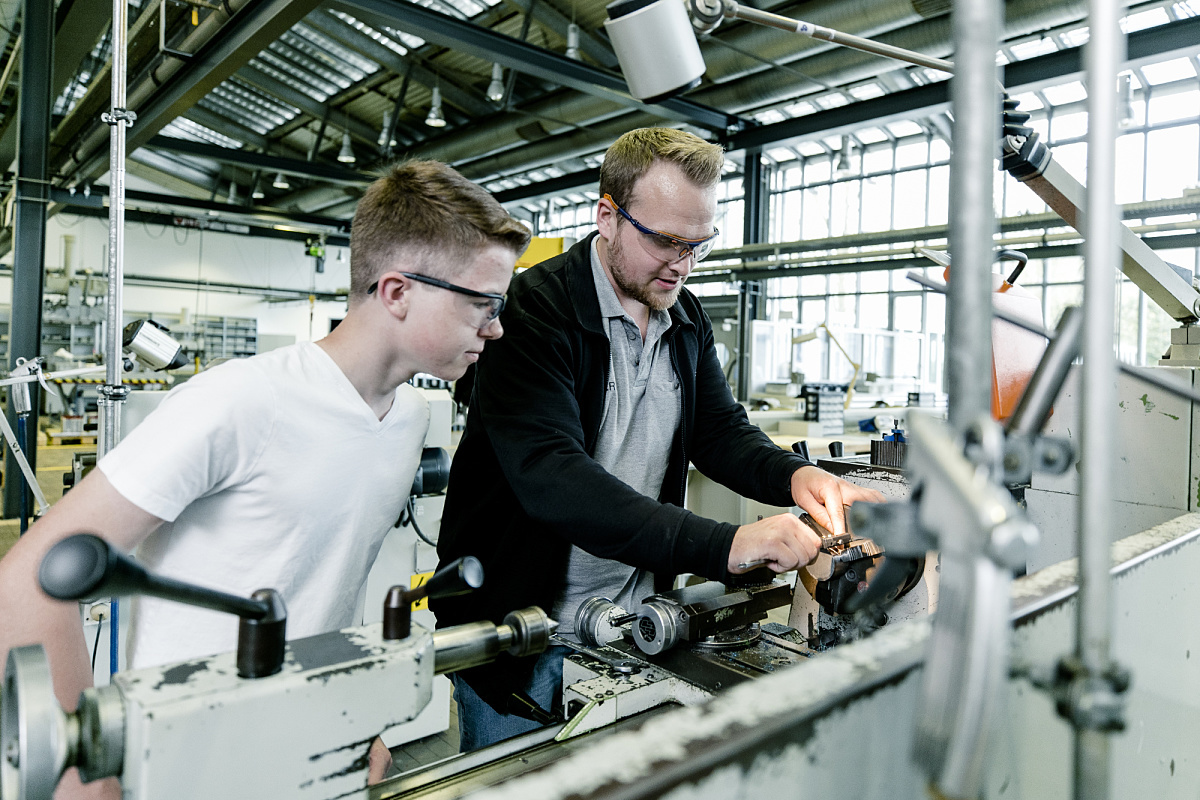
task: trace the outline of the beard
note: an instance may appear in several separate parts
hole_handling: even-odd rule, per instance
[[[608,243],[608,266],[614,282],[625,295],[657,311],[664,311],[674,306],[686,280],[681,278],[670,292],[655,291],[652,287],[653,278],[643,284],[636,283],[625,268],[624,249],[619,236]]]

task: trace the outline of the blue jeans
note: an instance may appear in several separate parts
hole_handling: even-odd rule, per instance
[[[539,723],[513,715],[499,713],[481,699],[468,684],[456,674],[452,676],[455,689],[460,737],[460,753],[470,752],[518,735],[530,732],[542,727]],[[551,646],[537,659],[531,679],[523,690],[546,711],[553,711],[561,704],[562,662],[569,649],[561,646]]]

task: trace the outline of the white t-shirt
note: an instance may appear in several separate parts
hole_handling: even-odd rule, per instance
[[[349,627],[368,573],[387,531],[394,525],[411,488],[429,423],[429,407],[419,391],[402,384],[386,417],[380,421],[332,359],[314,343],[300,343],[248,359],[227,362],[176,387],[155,411],[98,464],[121,496],[167,522],[139,546],[138,558],[147,568],[162,575],[244,596],[264,587],[279,590],[286,604],[288,640]],[[236,650],[237,617],[146,596],[134,601],[127,659],[132,669]]]

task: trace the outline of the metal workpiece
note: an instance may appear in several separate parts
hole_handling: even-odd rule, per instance
[[[484,621],[465,624],[438,630],[433,633],[435,674],[446,674],[490,662],[503,653],[516,657],[530,656],[544,651],[549,644],[551,636],[557,628],[557,623],[551,619],[537,606],[508,613],[503,624],[499,625]]]

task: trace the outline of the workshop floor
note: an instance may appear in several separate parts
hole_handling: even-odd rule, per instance
[[[37,448],[37,458],[38,464],[36,472],[40,488],[51,505],[62,497],[62,474],[70,470],[74,454],[78,452],[95,452],[95,444],[86,445],[42,445]],[[19,519],[0,519],[0,558],[4,555],[19,538]]]

